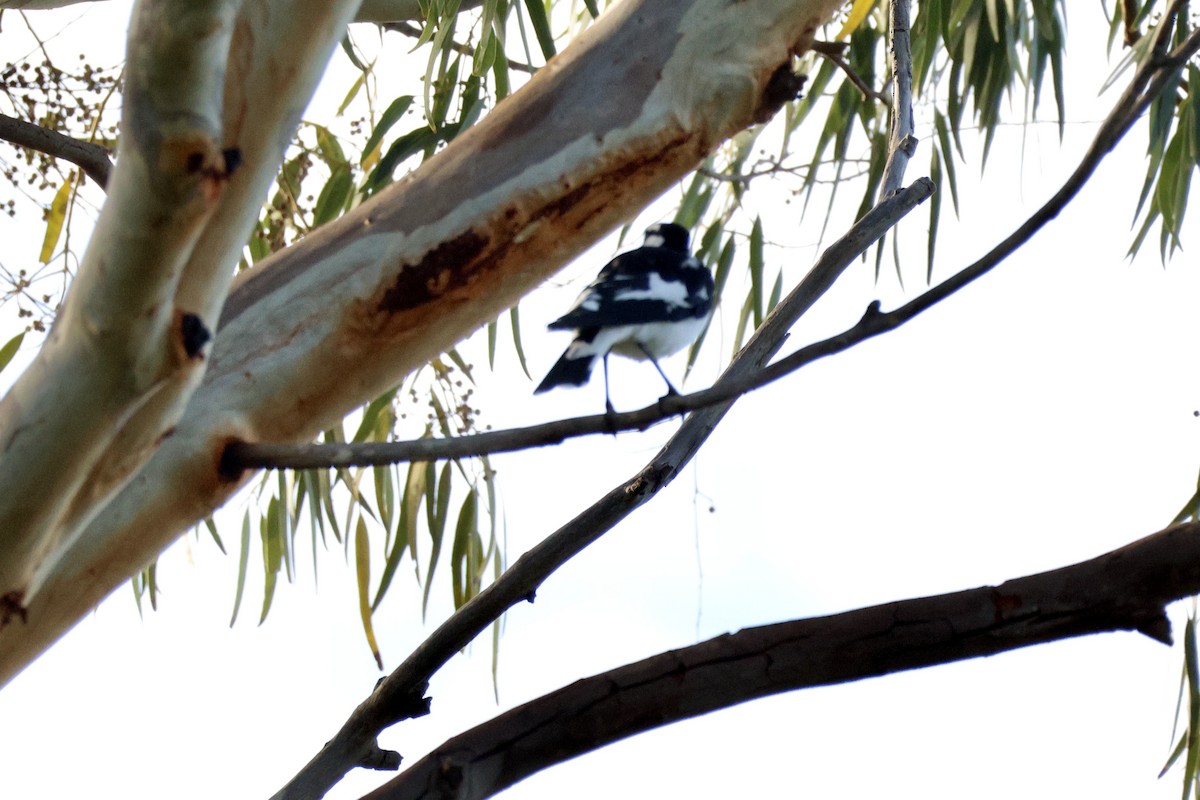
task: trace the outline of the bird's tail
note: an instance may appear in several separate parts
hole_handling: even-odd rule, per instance
[[[561,385],[572,386],[581,386],[587,383],[596,357],[595,353],[577,353],[578,348],[568,348],[535,390],[535,394],[542,393]],[[576,350],[575,357],[571,357],[573,349]]]

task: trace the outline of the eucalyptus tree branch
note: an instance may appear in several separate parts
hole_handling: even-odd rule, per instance
[[[706,439],[729,406],[728,402],[690,414],[673,438],[638,475],[614,489],[522,557],[494,583],[470,601],[442,625],[359,706],[332,740],[276,798],[319,797],[353,765],[377,759],[382,752],[374,739],[385,727],[429,710],[423,695],[430,677],[453,655],[509,608],[524,599],[530,600],[546,577],[668,484]],[[1165,67],[1176,68],[1200,47],[1200,32],[1196,32],[1160,63],[1143,65],[1104,123],[1078,168],[1054,197],[1019,229],[984,258],[904,306],[886,315],[870,308],[861,322],[845,334],[801,350],[764,370],[787,370],[789,359],[817,358],[899,325],[981,276],[1058,214],[1170,78]],[[841,270],[828,255],[845,244],[843,239],[831,247],[797,289],[779,305],[727,370],[718,385],[756,371],[776,351],[788,327],[828,288]],[[1146,615],[1137,627],[1161,640],[1168,636],[1159,616]],[[1173,546],[1166,548],[1170,564],[1180,563]],[[861,252],[870,242],[846,249]],[[1155,36],[1165,36],[1166,20]],[[1152,597],[1144,592],[1134,592],[1131,597]],[[1192,525],[1174,529],[1192,531]]]
[[[914,129],[912,97],[912,59],[910,41],[910,0],[890,0],[888,33],[890,65],[894,83],[890,119],[890,127],[887,157],[879,198],[885,198],[900,188],[909,159],[915,152],[917,141],[913,133]]]
[[[901,325],[990,271],[1060,213],[1085,185],[1104,158],[1132,127],[1182,66],[1200,50],[1200,28],[1172,51],[1160,59],[1149,58],[1139,67],[1129,85],[1100,126],[1091,144],[1076,168],[1056,193],[1014,232],[981,258],[942,283],[887,314],[870,310],[853,331],[820,344],[833,352]],[[1172,18],[1182,4],[1175,1],[1154,34],[1161,43],[1169,40]]]
[[[461,437],[437,439],[429,438],[400,442],[374,442],[305,444],[233,442],[227,446],[222,457],[222,469],[229,474],[237,474],[246,469],[275,468],[300,469],[374,466],[404,462],[468,457],[558,444],[570,438],[630,430],[642,430],[671,417],[733,400],[780,378],[809,362],[795,363],[787,372],[759,370],[728,381],[723,380],[712,388],[683,395],[667,395],[656,403],[634,411],[578,417],[516,429],[480,433]],[[895,225],[901,218],[931,195],[935,188],[929,179],[923,178],[880,204],[854,225],[844,238],[857,244]],[[845,255],[833,245],[828,252],[837,252],[839,260]]]
[[[412,38],[419,38],[423,30],[413,22],[400,21],[386,23],[380,26],[385,30],[401,33]],[[476,50],[473,46],[457,42],[451,41],[448,46],[456,52],[469,57],[474,57]],[[509,59],[507,63],[509,68],[529,74],[533,74],[537,69],[526,63]]]
[[[845,59],[843,54],[848,47],[848,43],[842,42],[833,42],[819,41],[814,43],[812,50],[823,56],[839,68],[859,91],[865,97],[883,104],[891,104],[888,95],[871,87],[853,68]]]
[[[121,470],[139,465],[149,449],[154,454],[110,501],[105,492],[113,483],[88,479],[100,492],[74,495],[99,499],[74,510],[94,516],[38,566],[36,593],[16,601],[27,622],[0,627],[0,684],[10,679],[166,545],[229,498],[251,474],[232,481],[219,471],[220,456],[229,440],[306,441],[514,303],[570,259],[703,162],[720,143],[767,115],[779,102],[775,76],[812,42],[813,33],[841,5],[840,0],[677,0],[624,0],[601,15],[576,45],[562,49],[552,70],[544,69],[408,178],[393,184],[341,217],[240,274],[222,305],[210,303],[220,277],[200,251],[235,235],[255,217],[234,213],[220,231],[214,227],[241,176],[267,160],[265,147],[235,174],[180,279],[175,300],[217,331],[201,382],[175,425],[148,442],[138,435],[151,429],[146,412],[164,419],[156,395],[137,408],[115,441],[144,447],[111,447]],[[256,108],[292,93],[294,78],[320,63],[314,51],[296,48],[274,29],[289,26],[340,40],[346,22],[313,23],[317,9],[296,13],[297,0],[278,1],[282,13],[261,13],[265,0],[245,3],[250,50],[238,52],[240,62],[271,50],[280,82],[263,87],[263,97],[227,83],[224,104],[233,110],[219,146],[247,152]],[[55,415],[87,436],[118,426],[88,423],[94,413]],[[47,493],[43,483],[37,492],[9,492],[11,503]],[[347,4],[308,0],[341,14]],[[85,392],[94,405],[111,393]],[[31,413],[56,406],[31,402]],[[237,67],[230,78],[256,76]],[[168,402],[190,393],[170,390]],[[11,564],[0,556],[0,575]],[[112,181],[119,185],[120,157]]]
[[[76,139],[20,119],[0,114],[0,139],[70,162],[81,168],[85,174],[102,188],[106,188],[112,165],[109,151],[99,144]]]
[[[353,767],[383,759],[375,737],[388,726],[428,712],[428,700],[422,698],[430,679],[442,666],[510,607],[532,598],[545,579],[669,483],[714,428],[733,399],[691,414],[671,441],[684,440],[682,451],[669,445],[630,481],[618,486],[571,521],[522,556],[497,579],[448,618],[357,707],[338,732],[306,766],[272,799],[283,800],[321,797]],[[844,269],[931,192],[932,184],[927,181],[866,214],[847,234],[829,247],[794,291],[775,308],[742,351],[733,360],[715,387],[751,374],[780,347],[790,326],[829,288]]]
[[[366,795],[362,800],[483,800],[537,772],[630,736],[751,700],[800,689],[838,684],[995,654],[1069,638],[1105,632],[1137,631],[1166,644],[1172,643],[1167,604],[1200,592],[1200,523],[1190,523],[1165,530],[1088,561],[990,586],[888,603],[833,615],[744,629],[585,678],[515,708],[449,740],[384,785]]]

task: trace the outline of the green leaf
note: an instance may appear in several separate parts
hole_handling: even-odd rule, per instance
[[[347,207],[354,189],[353,174],[347,166],[335,170],[321,191],[314,207],[313,218],[313,227],[320,226],[338,217]]]
[[[371,652],[379,669],[383,670],[383,663],[373,628],[372,619],[372,610],[368,598],[370,579],[370,564],[369,541],[365,520],[359,516],[355,538],[355,555],[359,608],[363,629]]]
[[[1197,643],[1195,627],[1195,618],[1190,615],[1185,627],[1184,647],[1185,663],[1185,672],[1188,690],[1188,727],[1185,733],[1187,744],[1187,757],[1185,763],[1184,788],[1184,796],[1186,800],[1190,788],[1195,784],[1200,766],[1200,662],[1197,653]]]
[[[555,55],[556,50],[545,5],[541,0],[525,0],[525,6],[528,12],[533,28],[544,58],[548,61]]]
[[[522,342],[520,325],[519,310],[518,306],[514,305],[509,312],[510,324],[515,352],[518,358],[518,362],[527,379],[532,379],[528,366]]]
[[[423,618],[426,612],[434,575],[442,547],[447,517],[452,481],[450,462],[446,462],[443,467],[438,486],[436,510],[427,505],[427,511],[431,548],[423,593],[422,612]]]
[[[954,153],[945,116],[939,112],[935,112],[935,129],[943,157],[942,161],[949,187],[953,206],[956,217],[959,213],[956,170],[954,163]],[[957,150],[960,159],[962,156],[961,149]]]
[[[58,244],[64,225],[67,209],[73,186],[73,179],[69,177],[56,192],[47,214],[47,223],[42,247],[39,256],[39,261],[44,264],[49,262],[53,256]]]
[[[400,506],[399,522],[394,542],[388,554],[387,559],[372,606],[372,611],[378,608],[393,578],[395,572],[406,550],[411,549],[415,560],[416,553],[417,521],[421,502],[425,494],[426,470],[429,465],[425,462],[412,462],[409,467]]]
[[[338,108],[336,114],[338,117],[342,116],[347,108],[354,100],[365,84],[366,72],[359,74],[353,83]]]
[[[782,288],[782,270],[778,274],[773,284],[772,289],[766,308],[768,314],[777,306],[781,298]]]
[[[325,126],[313,123],[308,123],[315,133],[318,147],[318,151],[323,161],[333,170],[348,166],[349,162],[346,157],[337,138]]]
[[[224,556],[227,554],[221,538],[219,534],[214,520],[211,515],[204,518],[204,523],[212,538]]]
[[[422,126],[405,134],[393,142],[367,179],[365,188],[369,194],[389,184],[394,180],[394,174],[399,165],[410,157],[436,143],[439,139],[438,133],[427,126]]]
[[[490,370],[494,370],[495,366],[495,358],[498,333],[498,319],[493,319],[487,325],[487,345],[488,365]]]
[[[714,275],[714,294],[713,301],[714,307],[718,306],[724,286],[729,274],[736,250],[734,240],[731,235],[726,242],[717,260]],[[685,369],[685,382],[693,367],[711,326],[711,320],[689,349],[687,363]],[[716,226],[709,230],[717,230]]]
[[[753,313],[754,328],[756,329],[762,324],[763,316],[763,285],[764,257],[764,234],[760,215],[756,217],[750,235],[749,269],[751,281],[751,301]]]
[[[260,520],[260,537],[262,541],[265,580],[264,585],[264,598],[259,622],[260,626],[265,620],[271,606],[279,572],[283,562],[284,543],[281,539],[276,521],[278,514],[278,500],[273,497],[268,505],[268,513]]]
[[[0,348],[0,371],[6,368],[18,351],[22,342],[26,332],[22,331],[7,342]]]
[[[354,50],[350,37],[347,35],[342,38],[341,43],[341,49],[354,66],[364,73],[371,71],[358,57]]]
[[[492,68],[493,82],[495,94],[495,100],[498,102],[508,96],[511,91],[509,76],[508,60],[502,48],[498,48],[495,61]]]
[[[395,494],[391,465],[380,465],[372,468],[376,497],[376,503],[379,509],[381,523],[384,527],[385,539],[391,535]]]
[[[396,397],[397,387],[392,387],[370,402],[364,410],[362,418],[353,438],[353,442],[360,442],[367,441],[375,431],[377,423],[385,409],[390,409]]]
[[[477,492],[473,486],[459,511],[451,556],[452,586],[455,609],[459,608],[471,598],[472,594],[468,563],[468,553],[473,536],[477,535]]]
[[[230,622],[230,628],[235,624],[243,596],[247,571],[250,545],[250,529],[249,510],[244,513],[242,529],[238,572],[234,604]]]
[[[927,272],[926,277],[927,283],[931,283],[933,270],[937,233],[941,210],[941,190],[943,182],[943,174],[939,149],[936,145],[931,148],[931,157],[930,176],[935,188],[930,200],[930,218],[927,245]]]
[[[392,127],[407,111],[411,106],[414,100],[413,95],[403,95],[394,99],[381,115],[379,120],[363,147],[363,158],[361,163],[365,165],[370,154],[380,147],[383,138]]]
[[[447,357],[455,364],[470,383],[475,385],[472,373],[472,369],[470,365],[466,363],[457,349],[453,347],[446,351]]]

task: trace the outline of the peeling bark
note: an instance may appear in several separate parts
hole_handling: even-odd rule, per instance
[[[207,373],[182,419],[151,460],[76,540],[39,572],[37,596],[25,597],[28,623],[0,628],[0,682],[9,679],[108,593],[183,531],[223,502],[238,485],[220,474],[220,455],[228,440],[302,442],[496,316],[605,233],[677,181],[725,139],[754,122],[772,75],[810,42],[814,31],[841,4],[835,0],[750,0],[734,4],[716,0],[670,3],[627,0],[609,11],[525,86],[413,175],[239,278],[222,313]],[[183,273],[179,296],[190,293],[190,268]],[[228,224],[253,220],[241,210]],[[215,279],[206,276],[195,284],[210,287]]]

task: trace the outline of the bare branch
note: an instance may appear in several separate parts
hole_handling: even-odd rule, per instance
[[[848,43],[819,41],[814,43],[812,49],[839,67],[855,87],[859,89],[860,93],[865,97],[884,104],[891,104],[888,95],[871,87],[850,65],[844,58],[844,53],[848,47]]]
[[[786,374],[773,371],[769,377],[761,370],[734,380],[723,380],[710,389],[688,394],[662,397],[657,403],[635,411],[580,417],[512,430],[488,432],[450,439],[425,439],[403,442],[311,444],[281,444],[233,442],[225,450],[222,461],[224,470],[231,475],[251,468],[336,468],[467,457],[557,444],[567,439],[592,434],[645,429],[670,417],[733,400]],[[873,241],[934,192],[933,184],[927,179],[921,179],[879,205],[855,224],[843,239],[828,249],[813,271],[822,272],[826,263],[834,262],[842,266],[856,256],[853,251],[869,240]]]
[[[1103,632],[1138,631],[1161,643],[1172,642],[1166,604],[1200,592],[1200,522],[1167,529],[1089,561],[989,586],[930,597],[899,601],[834,615],[745,629],[584,679],[511,710],[448,741],[362,800],[482,800],[541,770],[632,735],[754,699],[804,688],[831,685],[974,658],[1064,639]]]
[[[337,734],[276,798],[320,797],[352,766],[377,747],[374,736],[385,727],[415,715],[430,677],[451,657],[509,608],[523,599],[531,599],[546,577],[666,486],[701,446],[730,405],[725,403],[693,413],[652,461],[631,480],[619,485],[520,559],[496,581],[445,622],[358,707]],[[860,323],[846,333],[804,349],[763,370],[788,370],[790,359],[813,359],[832,353],[906,321],[984,274],[1061,210],[1170,78],[1150,63],[1143,66],[1104,124],[1079,167],[1064,186],[1034,217],[979,262],[888,315],[869,310]],[[767,319],[716,385],[757,372],[778,348],[788,328],[832,284],[841,270],[823,256],[818,265]],[[1142,605],[1135,625],[1161,641],[1168,637],[1161,614],[1143,613],[1150,605]],[[1200,48],[1200,34],[1195,33],[1166,59],[1174,66]],[[1166,601],[1166,595],[1140,590],[1127,596]],[[1169,569],[1180,561],[1173,545],[1166,548]],[[843,239],[830,248],[854,249]],[[1172,530],[1194,532],[1192,525]]]
[[[112,166],[109,151],[96,143],[75,139],[20,119],[0,114],[0,139],[70,162],[81,168],[85,174],[102,188],[106,188]]]
[[[453,656],[510,607],[534,597],[537,589],[547,577],[671,482],[719,422],[733,400],[727,400],[691,415],[664,449],[634,478],[620,485],[516,561],[507,571],[450,617],[374,689],[373,694],[358,707],[334,737],[273,799],[282,800],[320,797],[366,754],[377,748],[375,737],[386,727],[413,716],[414,709],[428,708],[420,701],[430,678]],[[754,373],[781,345],[789,328],[833,283],[840,273],[931,191],[929,185],[898,196],[889,204],[869,213],[843,237],[828,248],[796,289],[774,309],[744,349],[737,355],[714,388]]]
[[[888,151],[880,193],[881,199],[889,196],[901,186],[909,159],[914,155],[917,143],[914,133],[912,98],[912,60],[909,34],[910,30],[910,0],[890,0],[889,30],[888,34],[890,63],[894,86],[892,99]]]

